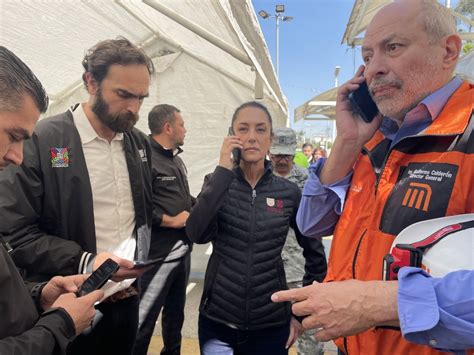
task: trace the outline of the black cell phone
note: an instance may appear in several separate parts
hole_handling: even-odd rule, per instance
[[[142,261],[134,261],[134,268],[137,269],[160,263],[164,261],[164,259],[165,258],[161,257],[160,258],[144,260]]]
[[[368,123],[372,122],[379,112],[377,107],[375,103],[369,93],[367,83],[364,81],[357,90],[353,91],[349,93],[348,97],[354,110],[364,121]]]
[[[235,148],[232,150],[232,154],[234,162],[235,165],[239,165],[241,157],[241,149],[237,148]],[[235,135],[235,133],[232,127],[229,127],[228,133],[229,137],[231,135]]]
[[[116,262],[109,258],[104,262],[89,276],[85,281],[76,293],[77,296],[80,297],[101,288],[115,273],[119,268],[119,266]]]

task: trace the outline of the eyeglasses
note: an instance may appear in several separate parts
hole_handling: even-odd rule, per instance
[[[293,155],[285,155],[280,154],[276,155],[272,155],[272,158],[276,160],[277,161],[284,160],[288,161],[293,159]]]

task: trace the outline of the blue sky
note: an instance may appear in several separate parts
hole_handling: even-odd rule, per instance
[[[255,11],[264,10],[270,14],[275,14],[275,4],[285,4],[285,15],[295,17],[291,22],[280,22],[280,84],[289,102],[290,118],[290,123],[293,127],[293,113],[295,108],[314,96],[334,87],[334,73],[336,64],[340,66],[339,85],[352,78],[354,71],[354,60],[356,69],[362,62],[359,48],[353,49],[341,43],[342,39],[354,2],[353,0],[252,0]],[[272,17],[265,20],[258,16],[261,26],[275,66],[276,34],[276,23]],[[320,124],[318,128],[312,128],[313,122],[306,122],[305,129],[318,134],[328,130],[328,124]],[[299,130],[301,126],[301,120],[295,128]],[[457,0],[451,2],[453,7],[457,4]]]
[[[354,70],[354,54],[355,56],[356,68],[361,64],[360,51],[341,44],[342,39],[354,2],[350,0],[252,0],[255,11],[264,10],[274,15],[275,4],[285,4],[285,15],[295,17],[291,22],[280,22],[280,79],[280,84],[289,102],[290,122],[292,122],[294,109],[312,97],[334,87],[334,73],[336,64],[341,67],[338,79],[340,84],[352,77]],[[272,18],[264,20],[259,16],[260,24],[270,51],[274,65],[276,66],[276,21]]]

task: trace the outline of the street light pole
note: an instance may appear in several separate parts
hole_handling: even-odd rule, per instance
[[[335,78],[335,86],[337,89],[338,85],[338,77],[340,70],[340,66],[336,66],[335,69],[335,74],[334,72]]]
[[[257,13],[264,19],[273,18],[275,18],[276,22],[276,70],[277,78],[279,78],[279,31],[280,23],[279,25],[280,20],[287,22],[292,20],[294,18],[290,16],[284,16],[283,14],[285,10],[283,5],[276,5],[275,11],[275,15],[270,15],[270,14],[263,10],[261,10]]]
[[[276,19],[276,70],[277,76],[279,79],[279,21],[280,17],[279,14],[277,14]]]
[[[338,76],[340,72],[341,67],[336,65],[334,74],[335,78],[335,88],[339,87],[338,86]],[[332,143],[334,143],[336,135],[336,122],[334,119],[333,123],[332,136]]]

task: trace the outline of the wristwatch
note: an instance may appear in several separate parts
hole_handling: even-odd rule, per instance
[[[30,294],[39,313],[42,313],[43,311],[42,307],[41,306],[41,297],[42,291],[45,286],[48,283],[46,282],[41,282],[43,283],[39,283],[33,286],[30,291]]]

